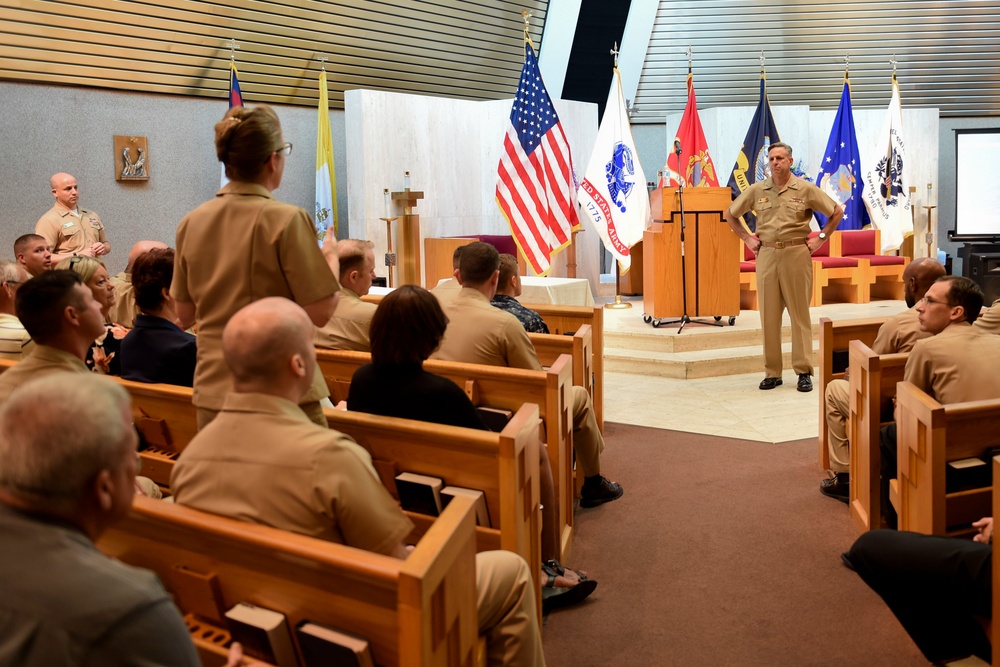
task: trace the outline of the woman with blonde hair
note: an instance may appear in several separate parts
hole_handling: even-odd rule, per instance
[[[303,306],[315,325],[324,326],[332,316],[339,287],[335,239],[328,233],[322,252],[318,244],[316,228],[309,214],[301,208],[276,201],[271,193],[279,187],[292,144],[285,141],[276,113],[264,104],[253,108],[233,107],[215,127],[215,150],[230,181],[213,198],[185,216],[177,229],[174,273],[170,293],[174,297],[180,326],[185,329],[197,322],[198,358],[195,372],[193,402],[197,406],[199,427],[206,426],[223,407],[225,397],[232,387],[232,379],[222,355],[221,338],[224,325],[236,311],[254,301],[271,296],[285,297]],[[320,401],[329,395],[322,374],[317,370],[312,388],[300,401],[300,407],[316,422],[326,426]]]
[[[72,270],[80,276],[86,286],[90,289],[95,300],[101,304],[102,313],[105,319],[105,334],[96,340],[89,350],[86,359],[87,366],[96,372],[112,375],[120,375],[121,369],[119,354],[121,341],[127,333],[127,329],[110,321],[109,313],[116,300],[112,282],[105,265],[101,259],[85,256],[73,256],[60,261],[54,268]]]

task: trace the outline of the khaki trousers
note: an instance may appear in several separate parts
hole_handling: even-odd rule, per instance
[[[602,435],[596,423],[596,419],[589,396],[585,388],[578,386],[572,386],[573,412],[573,443],[578,467],[585,477],[599,475],[601,471],[600,456],[604,449],[605,443]]]
[[[825,396],[825,409],[828,432],[828,448],[830,463],[830,469],[834,472],[848,472],[850,463],[849,440],[846,428],[846,424],[849,413],[849,382],[841,379],[834,379],[827,386]]]
[[[320,401],[314,401],[312,402],[300,404],[299,407],[304,411],[311,421],[325,428],[330,427],[323,412],[323,408]],[[198,429],[201,430],[211,422],[217,416],[220,411],[201,407],[197,407],[197,421]]]
[[[782,312],[787,309],[791,321],[792,367],[796,374],[813,374],[812,345],[812,331],[809,307],[812,290],[812,268],[811,255],[807,246],[799,245],[780,249],[762,247],[758,255],[756,270],[760,311],[763,334],[766,377],[781,377],[783,368],[781,342]]]
[[[534,585],[529,569],[523,558],[511,552],[503,551],[489,551],[476,554],[477,602],[480,634],[485,635],[487,643],[487,662],[492,667],[506,666],[515,667],[543,667],[545,662],[536,610]]]

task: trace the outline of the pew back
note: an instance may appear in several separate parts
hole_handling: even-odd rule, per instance
[[[596,406],[596,384],[594,366],[595,362],[592,326],[584,324],[572,336],[553,334],[528,334],[541,364],[546,367],[551,366],[563,354],[569,354],[572,359],[572,385],[585,388],[590,396],[592,404]],[[598,419],[598,426],[603,431],[603,423]],[[597,415],[595,407],[595,419]]]
[[[369,641],[376,664],[405,666],[474,664],[478,640],[475,576],[474,512],[470,499],[456,499],[429,529],[405,561],[271,528],[213,515],[169,503],[138,498],[129,516],[103,534],[97,545],[105,553],[127,563],[155,571],[191,623],[200,627],[193,639],[208,664],[221,664],[229,637],[221,614],[241,601],[285,613],[292,628],[303,619],[356,633]]]

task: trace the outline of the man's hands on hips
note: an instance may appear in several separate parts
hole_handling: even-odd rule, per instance
[[[817,251],[826,241],[825,239],[821,239],[817,236],[807,238],[806,244],[811,254]]]
[[[757,236],[753,235],[749,235],[744,241],[745,244],[756,256],[762,246],[761,240]]]

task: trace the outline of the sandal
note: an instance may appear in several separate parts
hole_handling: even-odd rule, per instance
[[[542,588],[542,601],[543,615],[556,609],[576,604],[587,598],[597,588],[597,582],[588,578],[584,573],[576,572],[580,582],[572,587],[555,587],[555,582],[558,576],[564,576],[567,569],[554,559],[542,563],[543,572],[549,577]]]

